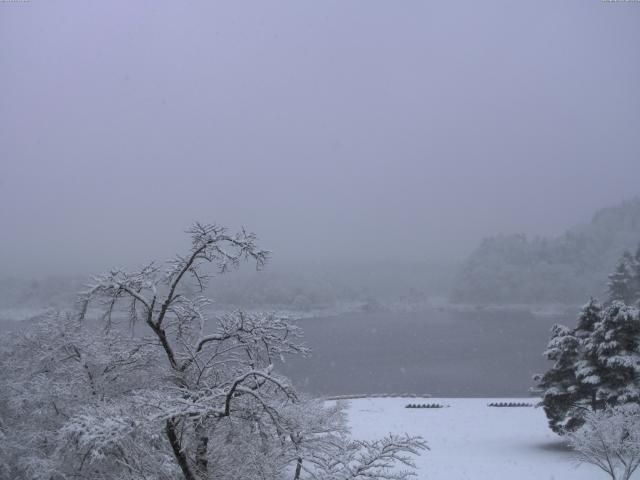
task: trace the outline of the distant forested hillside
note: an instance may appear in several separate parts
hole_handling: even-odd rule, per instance
[[[608,274],[614,269],[621,254],[626,250],[634,250],[640,241],[640,197],[618,205],[598,211],[589,224],[570,229],[558,238],[528,238],[522,234],[502,235],[485,239],[464,263],[454,283],[452,299],[458,302],[499,303],[521,303],[550,302],[569,303],[586,301],[590,295],[603,296]]]
[[[214,306],[223,309],[252,308],[281,309],[299,311],[310,311],[337,307],[346,304],[362,304],[375,308],[384,304],[420,304],[435,296],[447,296],[458,265],[425,261],[419,262],[325,262],[307,263],[278,262],[276,257],[264,270],[257,273],[253,268],[212,278],[207,293],[214,301]],[[56,307],[62,309],[73,307],[77,294],[89,280],[88,276],[70,277],[59,276],[31,279],[2,277],[0,273],[0,312],[4,309]]]

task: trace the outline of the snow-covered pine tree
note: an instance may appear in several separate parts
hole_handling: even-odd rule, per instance
[[[581,426],[584,422],[585,411],[598,408],[595,399],[595,391],[599,382],[599,378],[595,373],[597,369],[593,367],[589,359],[585,358],[583,344],[586,338],[589,338],[600,320],[602,308],[596,299],[592,298],[582,309],[578,318],[577,326],[572,330],[562,325],[554,325],[551,331],[551,339],[544,354],[547,359],[553,361],[554,365],[544,375],[536,377],[543,392],[541,404],[549,420],[549,426],[554,432],[562,434],[567,431],[572,431]]]
[[[598,300],[592,297],[588,303],[582,307],[581,313],[577,320],[577,324],[574,330],[575,335],[581,339],[589,336],[594,330],[597,323],[601,321],[602,306]]]
[[[607,291],[608,303],[619,301],[628,304],[632,303],[638,298],[634,298],[634,284],[637,283],[635,277],[635,260],[629,252],[625,252],[619,262],[614,272],[609,275],[609,280],[607,286]]]
[[[549,421],[549,426],[554,432],[562,433],[566,430],[573,430],[581,424],[581,418],[575,410],[575,406],[581,403],[579,384],[575,372],[575,366],[579,359],[580,341],[570,329],[561,325],[553,325],[551,339],[544,354],[547,359],[553,361],[554,365],[544,374],[536,378],[539,382],[538,387],[543,390],[543,396],[541,404]]]
[[[583,308],[574,330],[556,324],[552,331],[552,337],[544,355],[555,363],[544,375],[537,378],[543,393],[542,405],[549,420],[550,429],[561,434],[573,431],[583,425],[589,412],[631,403],[640,404],[640,309],[615,301],[604,309],[594,298]]]
[[[580,403],[589,403],[591,409],[595,411],[599,409],[604,405],[597,398],[596,393],[603,377],[607,373],[597,361],[597,355],[593,352],[588,351],[583,347],[591,338],[596,327],[602,321],[602,306],[596,299],[592,298],[589,303],[584,306],[578,319],[577,324],[573,332],[580,342],[580,354],[575,366],[575,375],[579,385],[579,389],[583,401]]]
[[[636,307],[629,306],[619,302],[614,302],[604,310],[601,321],[596,324],[593,333],[585,340],[583,357],[593,359],[599,379],[596,393],[597,401],[609,407],[629,403],[640,403],[640,310]]]
[[[608,301],[607,303],[610,304],[615,301],[619,301],[629,305],[633,305],[637,306],[640,302],[640,244],[639,244],[634,255],[627,251],[623,254],[614,272],[609,275],[609,279],[607,291]]]

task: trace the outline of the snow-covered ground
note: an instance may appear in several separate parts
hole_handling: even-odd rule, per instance
[[[576,466],[571,452],[559,437],[549,430],[544,413],[541,408],[499,408],[486,406],[492,402],[525,401],[535,403],[536,399],[446,398],[429,398],[424,400],[412,398],[364,398],[349,401],[349,416],[353,438],[372,439],[390,433],[409,433],[423,436],[431,449],[417,459],[418,478],[437,480],[602,480],[607,477],[604,473],[589,465]],[[409,403],[440,403],[451,407],[438,409],[408,409],[404,407]]]

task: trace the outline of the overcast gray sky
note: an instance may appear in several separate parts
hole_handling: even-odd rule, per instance
[[[277,258],[438,259],[463,257],[484,236],[506,231],[551,235],[588,219],[594,210],[640,193],[640,2],[564,1],[271,1],[32,1],[25,3],[0,3],[0,263],[3,273],[103,270],[111,265],[167,258],[185,243],[181,232],[196,218],[255,230]]]

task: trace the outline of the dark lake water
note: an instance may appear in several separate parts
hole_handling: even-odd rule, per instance
[[[304,329],[306,342],[314,350],[307,359],[289,359],[280,369],[302,390],[316,394],[404,393],[465,396],[527,395],[529,388],[533,386],[532,376],[549,367],[542,355],[548,341],[550,328],[554,323],[575,324],[573,318],[535,316],[526,312],[463,312],[430,310],[424,312],[398,313],[346,314],[334,317],[300,320],[299,325]]]
[[[575,324],[575,318],[536,316],[523,311],[496,312],[492,311],[461,312],[448,310],[427,310],[422,312],[403,313],[391,312],[345,314],[333,317],[300,320],[298,324],[304,329],[306,343],[313,350],[309,358],[290,358],[277,369],[291,378],[301,391],[323,395],[390,393],[395,394],[403,393],[460,396],[525,396],[533,385],[532,375],[545,371],[548,365],[542,354],[549,339],[550,329],[554,323]],[[0,333],[25,327],[28,322],[0,322]]]

